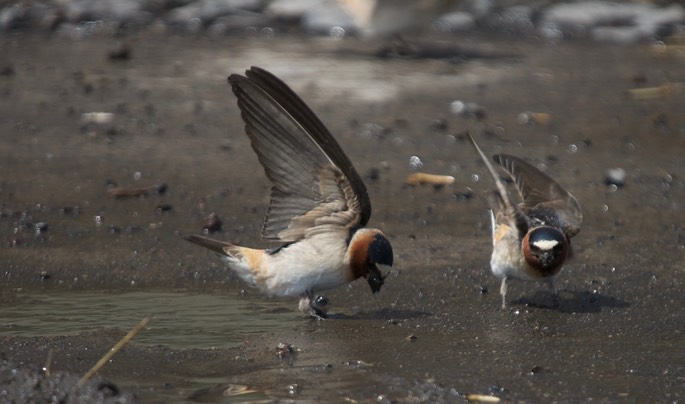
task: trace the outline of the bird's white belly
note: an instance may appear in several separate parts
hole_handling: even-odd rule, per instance
[[[517,235],[512,227],[503,227],[501,233],[493,230],[493,251],[490,263],[491,270],[494,275],[500,278],[512,278],[529,281],[540,280],[540,278],[528,276],[529,269],[529,265],[525,260],[522,254]]]
[[[248,266],[235,261],[231,266],[239,277],[246,282],[272,296],[300,296],[308,292],[315,292],[333,288],[346,284],[350,281],[350,271],[345,255],[347,247],[344,241],[337,237],[328,237],[324,235],[294,243],[271,255],[265,254],[259,270],[250,270]]]
[[[305,268],[297,266],[284,267],[282,271],[279,271],[266,281],[266,288],[269,294],[277,296],[300,296],[308,292],[312,293],[337,287],[348,283],[341,269],[328,267],[322,266],[309,267]]]
[[[524,270],[524,266],[528,265],[523,258],[520,253],[517,254],[503,248],[496,248],[493,252],[490,263],[492,273],[499,278],[515,278],[515,279],[531,281],[540,279],[529,276]]]

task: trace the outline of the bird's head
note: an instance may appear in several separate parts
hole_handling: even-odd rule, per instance
[[[350,265],[355,279],[363,276],[369,284],[373,293],[379,292],[387,275],[387,272],[384,276],[378,266],[386,266],[391,267],[393,264],[393,251],[390,242],[380,230],[372,229],[360,229],[355,232],[350,242]]]
[[[556,274],[560,269],[569,254],[570,248],[570,244],[568,239],[560,229],[553,227],[545,226],[541,226],[532,229],[526,234],[522,242],[522,251],[526,262],[545,276],[550,276]]]

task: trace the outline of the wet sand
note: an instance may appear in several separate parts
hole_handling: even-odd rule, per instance
[[[505,41],[478,37],[461,39],[464,45],[517,57],[452,60],[373,57],[380,44],[350,40],[279,38],[272,40],[214,40],[144,35],[131,39],[132,59],[113,62],[106,57],[112,39],[96,37],[79,41],[31,36],[3,37],[0,48],[6,68],[0,79],[0,201],[2,356],[19,366],[40,367],[51,349],[53,369],[81,375],[150,310],[144,306],[128,321],[82,331],[21,333],[7,318],[37,303],[32,296],[65,293],[177,293],[220,294],[238,300],[255,316],[278,316],[283,321],[246,331],[249,320],[235,322],[226,338],[239,343],[202,346],[133,341],[98,373],[148,403],[175,400],[281,399],[337,401],[460,401],[469,393],[494,395],[506,401],[679,401],[685,398],[684,304],[683,155],[685,148],[685,91],[668,83],[684,83],[683,54],[656,52],[648,45],[618,47],[580,42],[552,44],[530,40]],[[213,255],[181,239],[185,235],[202,232],[202,218],[215,211],[224,224],[215,237],[247,245],[269,246],[258,238],[270,188],[245,135],[226,77],[251,65],[270,69],[293,87],[330,128],[366,180],[374,208],[370,224],[386,231],[396,252],[396,264],[380,294],[372,295],[363,281],[330,292],[332,319],[319,322],[298,315],[296,301],[265,299],[232,276]],[[584,215],[584,229],[573,239],[575,254],[559,275],[560,307],[556,309],[544,284],[510,282],[507,310],[500,309],[499,282],[488,270],[490,247],[486,195],[494,185],[463,136],[468,129],[488,153],[507,152],[539,165],[580,200]],[[423,160],[421,171],[455,176],[455,184],[439,189],[405,185],[411,155]],[[114,199],[107,191],[113,187],[147,187],[165,183],[165,193]],[[449,106],[455,99],[481,105],[480,116],[455,115]],[[615,189],[605,183],[605,170],[617,167],[627,171],[626,184]],[[548,113],[550,121],[521,125],[518,116],[527,111]],[[111,123],[84,122],[83,113],[113,112]],[[652,97],[638,99],[629,89],[665,86]],[[198,310],[196,320],[218,321],[210,311]],[[44,310],[60,313],[60,306],[46,305]]]

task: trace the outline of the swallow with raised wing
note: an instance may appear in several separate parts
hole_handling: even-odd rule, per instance
[[[571,251],[570,239],[580,231],[582,220],[582,214],[580,205],[576,198],[555,181],[532,165],[514,156],[501,154],[493,156],[493,160],[503,167],[512,180],[522,200],[521,204],[513,204],[503,182],[498,173],[470,134],[468,138],[494,179],[496,185],[495,196],[496,201],[491,210],[493,249],[490,264],[493,274],[502,279],[500,291],[502,298],[502,308],[506,308],[507,280],[514,279],[533,281],[547,281],[557,300],[558,292],[555,279]]]
[[[196,235],[189,236],[187,240],[215,251],[242,280],[271,296],[292,296],[300,298],[299,307],[302,312],[321,319],[326,315],[328,300],[316,294],[321,291],[338,287],[359,278],[365,278],[374,294],[380,290],[385,278],[378,266],[393,266],[393,252],[390,242],[380,230],[365,227],[371,215],[371,203],[364,183],[349,159],[324,125],[296,93],[270,72],[257,67],[250,67],[245,76],[234,74],[227,78],[237,99],[246,132],[272,186],[270,203],[261,232],[262,238],[279,242],[281,246],[271,249],[257,249],[244,247]]]

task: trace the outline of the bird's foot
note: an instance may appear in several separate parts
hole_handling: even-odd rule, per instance
[[[549,279],[549,286],[553,296],[552,304],[552,308],[557,310],[561,308],[561,303],[559,295],[559,290],[554,278],[553,277]]]
[[[317,295],[314,299],[310,300],[310,315],[318,319],[324,319],[327,317],[327,313],[329,304],[329,299],[321,295]]]
[[[321,320],[327,318],[327,314],[329,303],[329,299],[321,295],[314,296],[316,297],[308,296],[303,297],[300,301],[299,307],[302,312],[310,315],[318,320]]]

